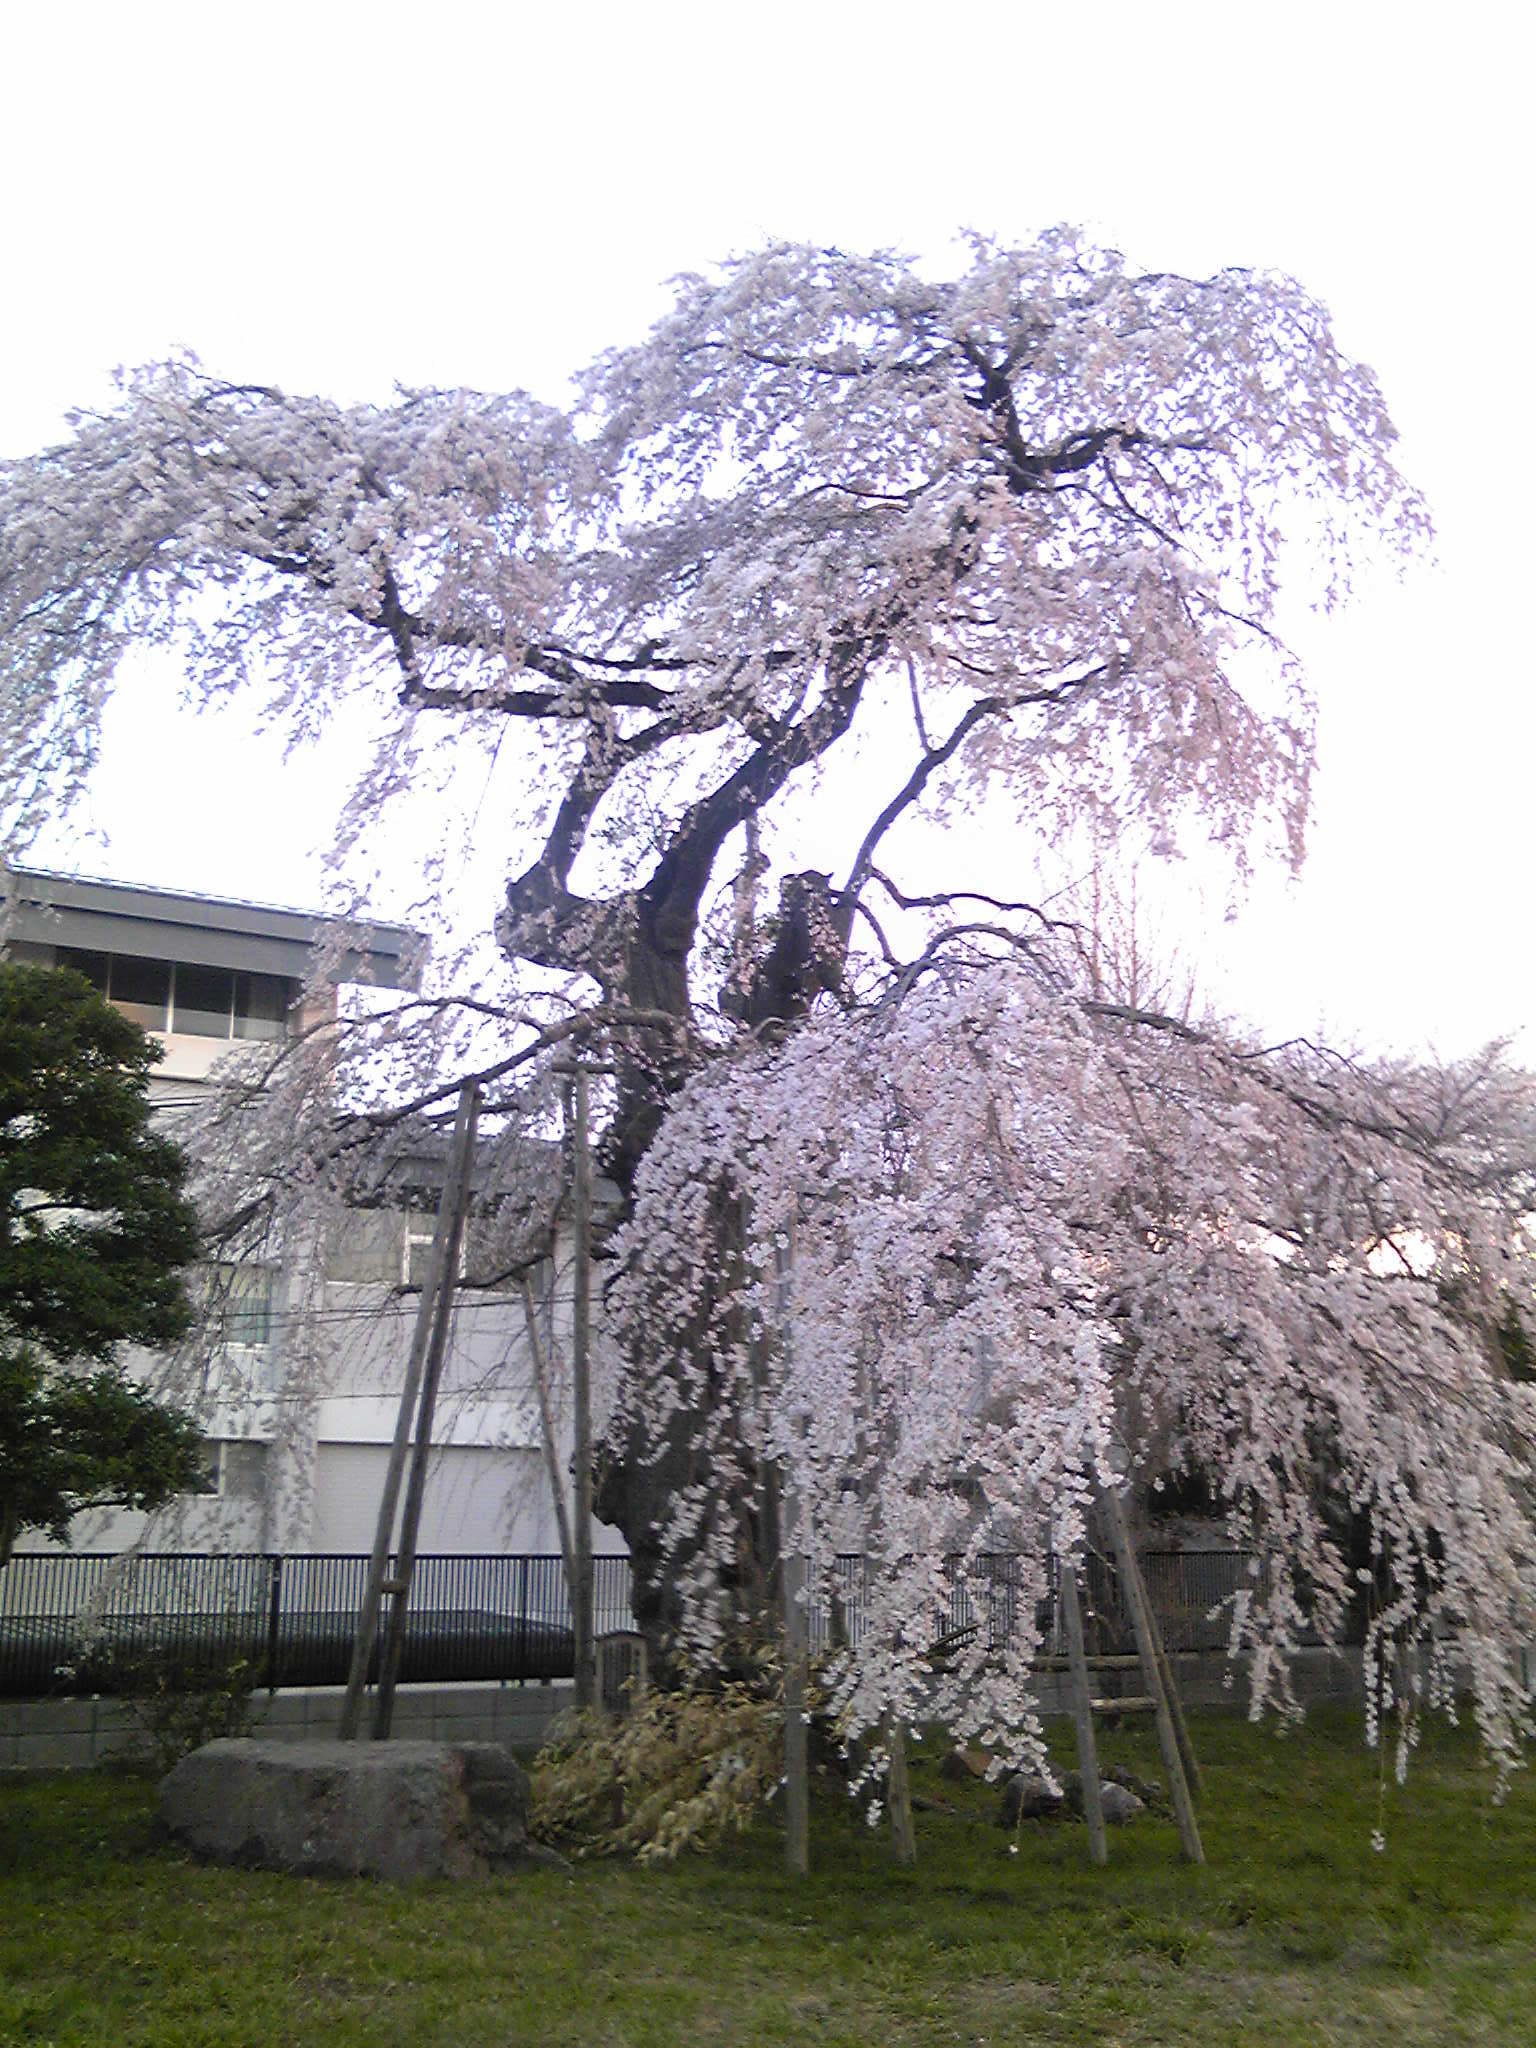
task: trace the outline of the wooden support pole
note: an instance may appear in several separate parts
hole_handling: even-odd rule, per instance
[[[449,1163],[406,1369],[354,1643],[347,1687],[337,1731],[339,1741],[357,1738],[392,1543],[399,1495],[419,1400],[420,1387],[435,1320],[436,1299],[442,1274],[445,1221],[450,1209],[450,1189],[461,1154],[468,1159],[466,1136],[474,1084],[467,1084],[460,1094]]]
[[[1091,1861],[1100,1866],[1107,1864],[1108,1852],[1087,1665],[1075,1567],[1066,1557],[1061,1564],[1060,1592],[1071,1679],[1072,1707]]]
[[[887,1795],[894,1858],[898,1865],[910,1867],[916,1864],[917,1853],[904,1724],[899,1714],[891,1713],[885,1717],[884,1738],[888,1761]]]
[[[376,1695],[372,1731],[374,1740],[387,1740],[391,1732],[394,1699],[402,1657],[432,1441],[436,1402],[452,1323],[453,1303],[468,1208],[478,1107],[477,1085],[467,1084],[468,1111],[464,1143],[453,1157],[446,1215],[447,1226],[436,1293],[433,1328],[427,1354],[402,1516],[393,1594]]]
[[[1165,1694],[1191,1798],[1198,1804],[1204,1792],[1203,1774],[1192,1743],[1180,1695],[1164,1640],[1156,1609],[1149,1596],[1147,1610]]]
[[[1192,1800],[1198,1803],[1204,1792],[1203,1775],[1193,1745],[1155,1605],[1149,1597],[1146,1602],[1151,1631],[1177,1742]]]
[[[1158,1647],[1150,1605],[1118,1494],[1109,1486],[1099,1488],[1099,1502],[1106,1517],[1137,1644],[1147,1693],[1155,1700],[1160,1753],[1168,1779],[1183,1855],[1188,1862],[1203,1863],[1205,1858],[1157,1651]]]
[[[792,1875],[805,1876],[809,1870],[808,1651],[808,1618],[806,1606],[807,1562],[802,1543],[802,1515],[793,1469],[769,1473],[770,1496],[777,1530],[783,1657],[784,1763],[787,1867]],[[775,1299],[782,1344],[788,1347],[792,1275],[792,1245],[781,1242],[776,1249]]]
[[[1089,1671],[1131,1671],[1140,1669],[1142,1659],[1136,1654],[1113,1655],[1109,1654],[1089,1655],[1085,1654],[1085,1662]],[[1071,1656],[1063,1654],[1042,1656],[1033,1660],[1030,1666],[1031,1671],[1036,1673],[1057,1672],[1068,1672],[1073,1668]],[[1081,1609],[1078,1617],[1081,1624]]]
[[[783,1505],[780,1571],[782,1594],[786,1863],[791,1874],[805,1876],[809,1868],[809,1800],[807,1670],[807,1619],[803,1598],[805,1557],[793,1547],[799,1536],[798,1507],[787,1488]]]
[[[566,1496],[568,1477],[560,1462],[550,1374],[551,1361],[538,1324],[538,1311],[526,1273],[520,1284],[540,1426],[542,1454],[553,1500],[561,1553],[568,1588],[575,1584],[576,1571],[572,1526]]]
[[[573,1476],[572,1549],[574,1572],[570,1589],[573,1619],[575,1703],[578,1709],[593,1707],[597,1702],[594,1614],[594,1572],[592,1546],[593,1493],[590,1358],[592,1175],[590,1148],[588,1074],[579,1064],[573,1078],[573,1163],[572,1216],[574,1241],[572,1342]]]

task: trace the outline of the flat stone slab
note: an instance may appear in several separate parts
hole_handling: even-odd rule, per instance
[[[209,1743],[179,1762],[160,1785],[158,1814],[163,1830],[194,1853],[211,1861],[301,1874],[362,1875],[398,1881],[435,1877],[462,1879],[557,1859],[527,1840],[528,1780],[520,1765],[501,1744],[470,1742],[223,1739]]]

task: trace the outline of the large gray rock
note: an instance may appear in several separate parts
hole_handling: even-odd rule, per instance
[[[1015,1827],[1024,1819],[1052,1819],[1068,1814],[1081,1819],[1084,1810],[1081,1774],[1073,1770],[1062,1774],[1060,1788],[1053,1788],[1044,1778],[1028,1773],[1017,1773],[1005,1782],[998,1820],[1002,1827]],[[1117,1825],[1128,1822],[1145,1809],[1146,1802],[1122,1781],[1131,1774],[1111,1771],[1100,1782],[1101,1811],[1106,1822]]]
[[[307,1874],[365,1875],[395,1880],[475,1877],[537,1861],[557,1861],[527,1840],[528,1781],[510,1752],[495,1743],[283,1741],[228,1739],[211,1742],[180,1761],[159,1787],[159,1819],[172,1837],[208,1860]]]

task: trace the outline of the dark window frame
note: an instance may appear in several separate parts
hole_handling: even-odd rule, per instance
[[[88,949],[57,947],[54,964],[78,972],[126,1014],[157,1035],[202,1037],[222,1042],[270,1042],[286,1037],[292,985],[284,977],[245,970]],[[163,1006],[119,993],[119,962],[126,974],[159,967],[166,975],[166,994],[160,1019],[150,1014]],[[221,1011],[206,1002],[183,1001],[178,988],[182,974],[194,977],[220,976],[225,1001]],[[184,1005],[187,1015],[209,1020],[222,1015],[223,1030],[211,1030],[204,1024],[188,1025],[179,1013]]]

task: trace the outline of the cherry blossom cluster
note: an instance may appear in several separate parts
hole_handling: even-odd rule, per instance
[[[1510,1164],[1530,1130],[1530,1085],[1491,1057],[1452,1076],[1364,1069],[1299,1046],[1263,1053],[1222,1035],[1090,998],[1016,960],[924,976],[864,1014],[821,1016],[782,1043],[709,1068],[682,1096],[647,1158],[611,1301],[631,1367],[628,1399],[658,1441],[688,1437],[701,1479],[677,1500],[667,1539],[689,1591],[686,1626],[701,1649],[715,1642],[771,1499],[784,1540],[808,1558],[812,1605],[829,1612],[840,1595],[839,1555],[866,1559],[859,1626],[834,1666],[834,1699],[854,1729],[938,1713],[961,1734],[1028,1745],[1036,1730],[1031,1664],[1051,1623],[1047,1558],[1077,1556],[1094,1537],[1094,1489],[1126,1486],[1146,1497],[1171,1474],[1199,1472],[1219,1501],[1227,1538],[1263,1564],[1230,1613],[1232,1653],[1247,1664],[1253,1709],[1295,1710],[1287,1662],[1304,1640],[1336,1641],[1365,1613],[1367,1666],[1406,1700],[1439,1704],[1469,1684],[1483,1738],[1507,1767],[1524,1724],[1519,1652],[1536,1625],[1531,1517],[1536,1394],[1507,1373],[1499,1329],[1533,1325],[1532,1256],[1519,1215],[1529,1184]],[[954,1588],[996,1551],[1022,1558],[1014,1633],[1001,1652],[986,1631],[932,1665]]]

